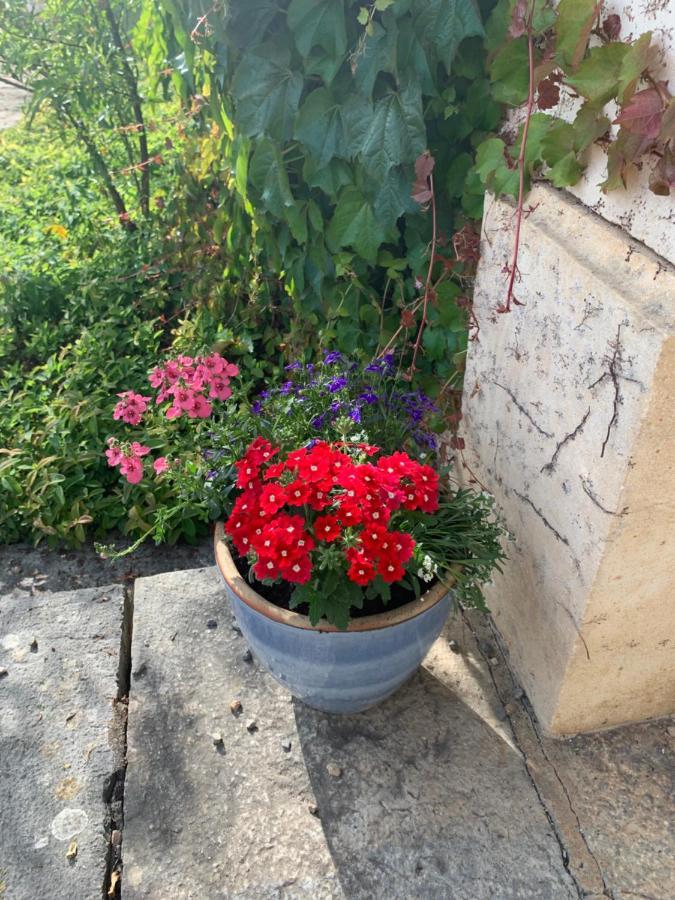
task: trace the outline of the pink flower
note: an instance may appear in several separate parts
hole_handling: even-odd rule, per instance
[[[232,392],[231,388],[229,386],[229,378],[225,377],[214,377],[211,382],[209,397],[220,400],[225,400],[231,396]]]
[[[157,388],[162,387],[164,383],[167,378],[165,370],[157,366],[149,376],[148,380],[152,387]]]
[[[178,387],[173,387],[170,390],[174,398],[173,405],[178,407],[179,409],[189,411],[194,403],[195,393],[194,391]]]
[[[180,417],[182,414],[182,410],[178,406],[172,405],[167,409],[165,414],[167,419],[174,419]]]
[[[239,373],[239,368],[234,364],[227,362],[224,369],[224,374],[230,377],[236,377]]]
[[[140,421],[147,408],[147,405],[151,398],[130,391],[126,391],[116,395],[121,398],[119,403],[115,407],[112,417],[116,420],[122,419],[126,424],[137,425]]]
[[[193,399],[192,405],[188,409],[188,416],[191,418],[207,418],[212,413],[212,406],[207,399],[200,394],[196,394]]]
[[[153,467],[156,474],[161,474],[169,469],[169,464],[166,457],[159,457],[153,462]]]
[[[146,455],[150,452],[150,448],[142,445],[138,442],[135,441],[131,443],[131,448],[132,454],[136,457],[141,457]]]
[[[143,465],[140,459],[135,456],[125,456],[122,460],[120,467],[120,473],[126,478],[129,483],[136,484],[140,482],[143,476]]]
[[[118,466],[121,461],[123,457],[121,450],[117,447],[111,447],[105,451],[109,466],[113,467]]]

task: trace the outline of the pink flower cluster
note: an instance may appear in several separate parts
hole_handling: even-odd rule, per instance
[[[108,439],[109,448],[105,452],[109,465],[113,467],[119,466],[121,474],[126,478],[129,483],[135,484],[141,482],[143,475],[143,464],[141,459],[150,452],[150,448],[146,447],[135,441],[126,447],[119,446],[113,437]],[[155,464],[156,471],[159,460]],[[165,458],[159,458],[165,462]]]
[[[239,370],[237,366],[229,362],[218,353],[214,353],[207,357],[197,357],[181,356],[169,361],[162,367],[155,368],[149,377],[150,384],[159,390],[156,400],[158,404],[170,398],[172,402],[165,414],[168,419],[178,418],[184,414],[191,418],[207,418],[212,412],[212,400],[227,400],[231,395],[230,378],[239,374]]]
[[[157,389],[156,403],[161,404],[170,398],[171,402],[165,413],[167,419],[175,419],[185,414],[190,418],[207,418],[212,412],[212,400],[227,400],[231,395],[230,378],[239,374],[239,368],[216,352],[204,357],[179,356],[154,369],[149,377],[150,384]],[[151,450],[138,442],[120,443],[112,437],[107,440],[108,448],[105,452],[109,466],[120,468],[120,474],[133,484],[139,483],[143,476],[143,459]],[[120,400],[114,408],[113,418],[131,425],[139,425],[152,399],[130,390],[117,394]],[[167,457],[160,457],[153,461],[154,472],[159,475],[171,468]]]
[[[135,425],[139,424],[152,397],[147,397],[129,390],[116,395],[121,398],[120,402],[116,405],[112,417],[116,420],[122,419],[126,424]]]

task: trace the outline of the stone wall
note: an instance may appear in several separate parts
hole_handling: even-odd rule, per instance
[[[524,221],[517,297],[524,305],[503,316],[495,312],[506,291],[503,270],[513,247],[513,206],[504,202],[488,202],[483,228],[482,255],[475,291],[475,310],[480,326],[479,339],[470,346],[465,383],[464,412],[465,459],[473,475],[495,495],[515,539],[508,547],[509,561],[488,591],[488,601],[515,668],[545,729],[562,734],[600,728],[675,712],[675,606],[672,580],[675,569],[675,455],[672,408],[675,391],[675,276],[669,263],[565,193],[540,184],[527,199],[534,210]]]

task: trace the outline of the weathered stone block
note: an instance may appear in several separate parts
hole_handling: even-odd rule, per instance
[[[107,868],[109,812],[107,801],[119,761],[113,724],[113,703],[117,694],[123,590],[119,585],[55,593],[39,589],[35,578],[25,578],[17,589],[0,595],[0,671],[7,671],[0,676],[0,896],[5,900],[51,900],[58,897],[79,900],[101,897]]]
[[[479,481],[495,494],[514,537],[504,571],[488,589],[488,601],[513,663],[544,726],[555,733],[571,733],[656,717],[675,711],[675,606],[673,602],[675,470],[672,411],[675,394],[674,273],[671,265],[561,192],[539,185],[527,197],[531,213],[524,218],[517,293],[520,303],[509,315],[495,313],[505,294],[504,265],[509,262],[513,237],[513,206],[488,200],[474,308],[480,325],[479,339],[469,349],[464,395],[466,462]]]

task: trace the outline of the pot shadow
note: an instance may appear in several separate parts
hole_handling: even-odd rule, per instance
[[[346,899],[376,898],[473,900],[516,897],[546,898],[571,897],[555,837],[530,782],[520,753],[430,673],[422,668],[395,695],[373,709],[352,716],[333,716],[293,701],[299,739],[325,835]],[[329,762],[342,768],[340,777],[328,773]]]

